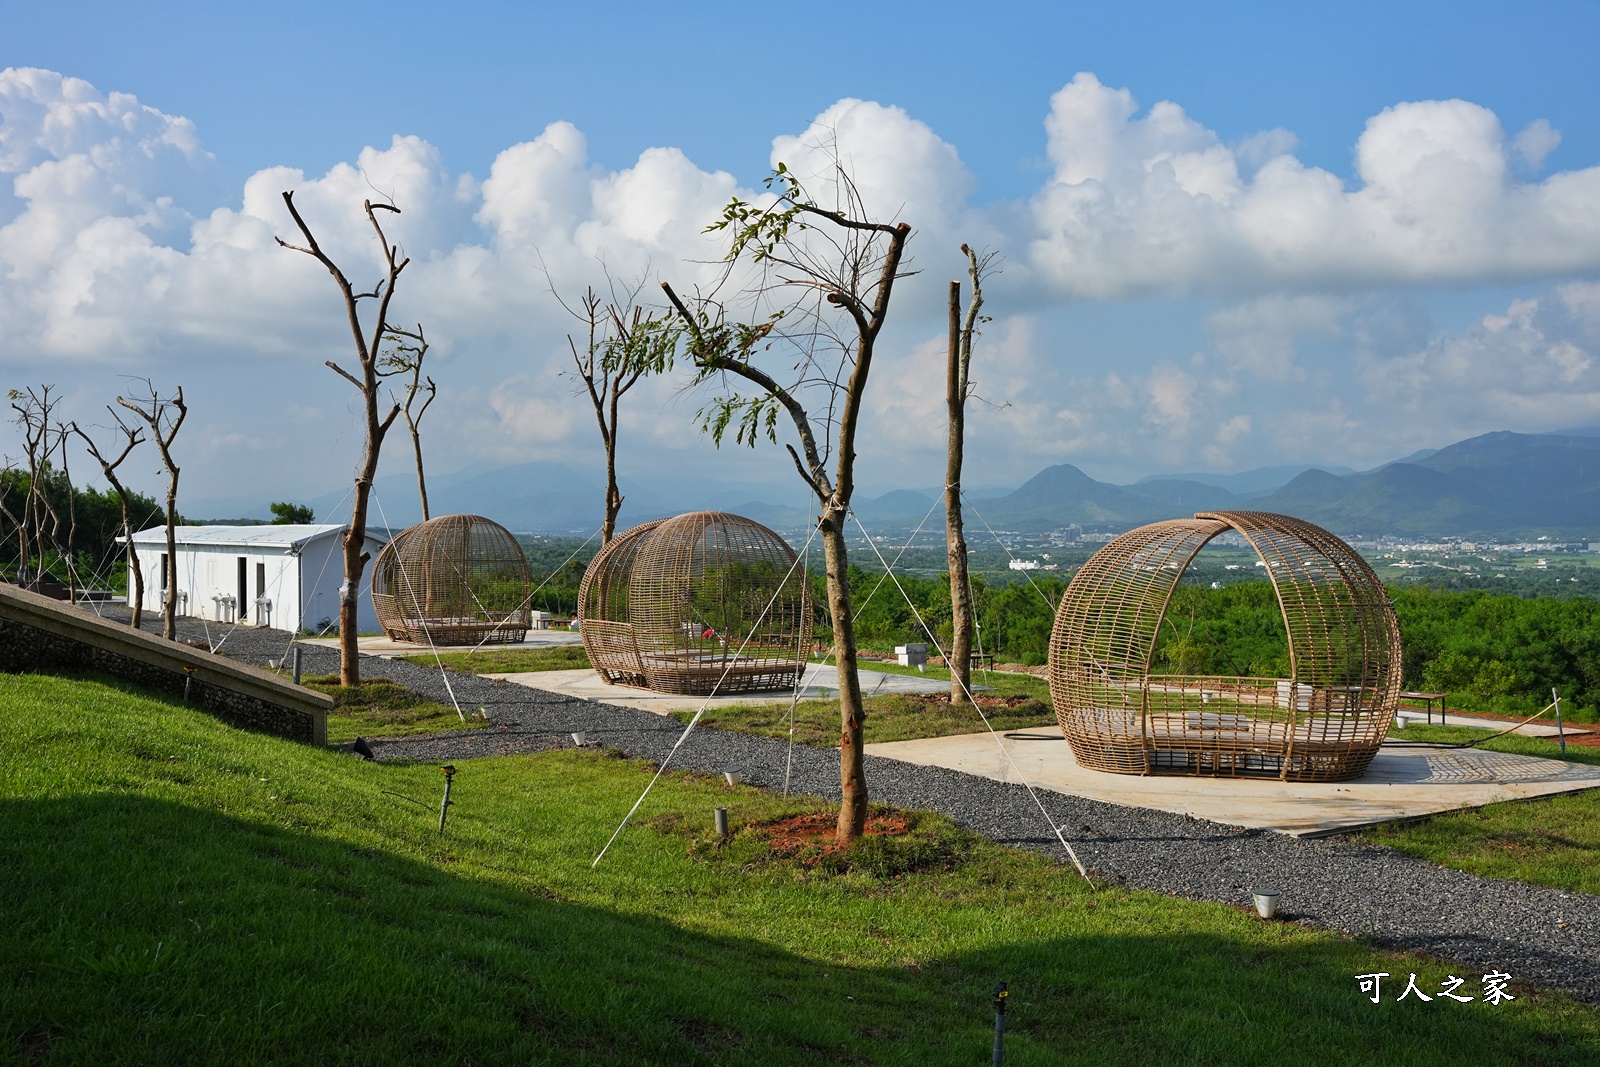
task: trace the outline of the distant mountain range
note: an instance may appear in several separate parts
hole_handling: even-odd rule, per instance
[[[1125,486],[1098,481],[1068,463],[1046,468],[1015,489],[991,488],[969,492],[969,524],[977,519],[999,530],[1036,533],[1076,524],[1083,528],[1120,529],[1204,510],[1247,509],[1289,513],[1343,534],[1512,538],[1543,535],[1572,540],[1600,539],[1600,426],[1544,434],[1490,433],[1360,472],[1343,467],[1277,466],[1224,475],[1202,473],[1155,476]],[[516,531],[587,533],[598,527],[604,475],[599,469],[548,461],[491,469],[480,468],[429,481],[434,514],[463,512],[485,514]],[[624,526],[697,508],[733,511],[784,531],[802,528],[811,520],[805,509],[771,502],[774,485],[721,482],[698,474],[622,480]],[[922,523],[935,530],[944,524],[938,489],[902,489],[854,502],[862,522],[871,532],[902,532]],[[396,474],[378,480],[373,521],[399,527],[419,518],[413,479]],[[336,518],[343,502],[338,493],[309,501],[320,517]],[[267,517],[265,501],[245,514]]]
[[[1151,479],[1123,487],[1096,482],[1069,464],[1046,469],[1012,493],[983,508],[991,523],[1025,533],[1067,524],[1129,526],[1204,510],[1242,508],[1294,515],[1342,533],[1372,535],[1510,537],[1547,535],[1576,539],[1600,538],[1600,435],[1577,433],[1532,435],[1497,431],[1363,472],[1308,468],[1272,468],[1231,476],[1239,491],[1200,482],[1191,476]],[[1269,473],[1293,474],[1286,481],[1271,487]]]

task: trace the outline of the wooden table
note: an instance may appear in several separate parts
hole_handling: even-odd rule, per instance
[[[1406,692],[1402,691],[1399,695],[1400,700],[1424,701],[1428,724],[1431,724],[1431,716],[1433,703],[1437,701],[1440,707],[1442,725],[1444,721],[1446,712],[1446,693]]]

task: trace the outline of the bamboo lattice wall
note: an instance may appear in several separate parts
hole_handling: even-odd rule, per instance
[[[531,583],[527,561],[513,534],[491,520],[475,515],[452,515],[435,518],[402,531],[381,551],[373,571],[372,596],[381,627],[394,640],[440,645],[467,645],[522,642],[531,624]]]
[[[1261,512],[1202,512],[1193,518],[1157,523],[1123,534],[1096,553],[1076,575],[1057,611],[1050,644],[1050,686],[1058,719],[1080,765],[1115,773],[1270,776],[1290,780],[1340,780],[1359,776],[1377,752],[1393,719],[1400,687],[1401,649],[1398,625],[1386,591],[1370,566],[1344,542],[1318,527],[1291,517]],[[1260,557],[1277,595],[1287,636],[1290,668],[1288,679],[1152,674],[1159,633],[1173,591],[1196,553],[1213,538],[1230,529],[1242,535]]]
[[[807,661],[811,642],[811,605],[805,576],[791,547],[773,531],[749,519],[705,510],[640,525],[616,537],[591,561],[579,592],[580,629],[592,666],[609,682],[681,694],[735,693],[792,687]]]

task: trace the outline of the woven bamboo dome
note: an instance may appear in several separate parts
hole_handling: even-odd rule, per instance
[[[1258,512],[1201,512],[1193,518],[1156,523],[1129,532],[1104,545],[1075,576],[1057,611],[1050,643],[1050,691],[1059,721],[1080,766],[1117,773],[1268,776],[1288,780],[1341,780],[1359,776],[1379,749],[1399,701],[1401,646],[1397,621],[1385,589],[1371,567],[1345,543],[1317,526],[1287,516]],[[1228,530],[1237,531],[1258,555],[1275,590],[1287,636],[1289,678],[1154,675],[1152,665],[1170,598],[1184,571],[1204,544]]]
[[[372,598],[381,627],[394,640],[441,645],[522,642],[531,624],[529,568],[516,537],[495,522],[477,515],[451,515],[435,518],[402,531],[379,553],[372,579]]]
[[[586,571],[579,593],[580,630],[591,664],[606,681],[677,694],[736,693],[793,687],[808,658],[811,640],[811,607],[806,577],[789,545],[773,531],[751,520],[726,513],[701,511],[639,525],[617,536],[597,554]]]

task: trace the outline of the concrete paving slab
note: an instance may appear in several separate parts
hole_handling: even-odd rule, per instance
[[[1271,830],[1294,836],[1319,836],[1390,821],[1503,801],[1600,788],[1600,767],[1475,749],[1429,750],[1385,745],[1361,779],[1345,782],[1303,783],[1253,779],[1118,775],[1079,767],[1057,726],[1002,734],[1001,743],[987,733],[866,745],[867,753],[921,765],[943,767],[1004,782],[1026,781],[1035,787],[1109,803],[1155,809],[1230,825]]]
[[[394,657],[432,652],[464,652],[476,649],[522,649],[582,645],[581,633],[567,630],[550,629],[546,630],[529,630],[525,639],[519,643],[486,645],[436,646],[395,641],[384,635],[358,637],[358,650],[364,654],[388,657]],[[302,638],[300,644],[338,648],[338,637]]]
[[[681,710],[696,711],[704,704],[711,708],[744,704],[788,704],[794,697],[793,689],[710,697],[688,695],[664,694],[628,686],[608,684],[592,669],[484,675],[592,702],[602,702],[664,714]],[[934,678],[860,670],[859,675],[864,696],[892,693],[940,693],[948,691],[949,682]],[[836,669],[832,665],[810,664],[803,676],[800,699],[824,699],[837,696]]]
[[[1497,731],[1504,731],[1514,726],[1516,721],[1446,713],[1442,715],[1435,713],[1432,718],[1432,723],[1437,724],[1442,720],[1444,725],[1469,727]],[[1575,728],[1569,723],[1559,729],[1553,721],[1539,720],[1516,728],[1514,732],[1525,736],[1544,737],[1555,737],[1562,732],[1569,736],[1587,732],[1587,728],[1582,726]],[[1428,724],[1430,720],[1421,709],[1402,709],[1396,716],[1396,721],[1405,725],[1416,724]]]

